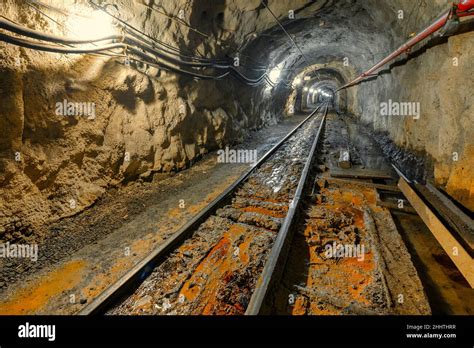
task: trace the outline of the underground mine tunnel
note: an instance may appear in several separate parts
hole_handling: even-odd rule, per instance
[[[472,315],[474,311],[474,108],[472,64],[474,57],[474,0],[288,0],[89,0],[2,0],[0,10],[0,314],[207,315],[421,315]]]

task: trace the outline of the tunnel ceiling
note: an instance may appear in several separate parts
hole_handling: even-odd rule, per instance
[[[263,314],[265,307],[286,314],[429,315],[431,305],[462,312],[473,312],[461,275],[473,285],[471,251],[463,250],[473,239],[463,232],[474,209],[474,109],[472,68],[474,43],[474,0],[463,4],[473,12],[461,12],[461,3],[443,0],[0,0],[0,243],[36,246],[36,260],[0,260],[0,305],[0,314],[35,313],[73,313],[205,315]],[[440,31],[457,22],[460,30],[444,35],[433,32],[419,40],[421,30],[443,12],[437,23]],[[418,44],[403,46],[381,64],[374,65],[410,38]],[[427,227],[432,230],[435,238],[426,239]],[[266,274],[275,272],[280,278],[269,279]],[[428,262],[444,270],[427,268]]]
[[[336,0],[269,0],[266,4],[259,0],[119,0],[113,1],[95,0],[99,5],[113,4],[114,12],[124,22],[156,41],[162,41],[183,55],[198,55],[207,59],[241,58],[241,70],[251,78],[270,71],[277,66],[282,70],[276,86],[266,83],[256,86],[247,86],[234,77],[201,81],[160,67],[138,63],[127,66],[122,55],[103,57],[84,54],[76,55],[41,52],[0,42],[0,93],[4,107],[0,109],[0,127],[6,131],[0,139],[0,166],[5,174],[1,180],[10,198],[1,208],[12,213],[19,210],[31,225],[39,225],[52,218],[59,218],[70,213],[66,207],[71,197],[78,197],[78,210],[90,206],[112,185],[161,172],[182,170],[207,153],[243,141],[252,130],[278,123],[298,99],[298,91],[291,88],[291,82],[299,75],[306,74],[328,86],[339,86],[375,63],[427,24],[449,5],[449,0]],[[473,139],[471,86],[457,89],[457,82],[469,75],[472,59],[472,41],[458,35],[449,38],[449,44],[440,46],[375,79],[338,94],[337,103],[376,132],[383,133],[397,146],[413,151],[435,163],[433,171],[435,179],[463,202],[468,201],[470,183],[465,181],[463,172],[470,164],[464,152],[472,151],[468,140]],[[65,37],[98,33],[105,22],[98,26],[79,25],[81,15],[92,12],[86,0],[42,0],[39,12],[22,0],[3,0],[2,15],[21,26],[44,33]],[[408,119],[379,117],[379,102],[395,99],[410,99],[422,103],[424,115],[442,115],[446,127],[422,118],[422,126]],[[55,111],[55,103],[67,100],[95,103],[97,114],[93,124],[84,119],[59,117]],[[18,167],[13,154],[20,151],[27,165]],[[302,51],[304,59],[274,17],[278,19]],[[452,71],[451,58],[459,56],[460,68]],[[450,157],[457,150],[462,160],[454,165]],[[117,36],[122,31],[117,27],[108,26]],[[397,19],[398,11],[403,11],[404,21]],[[295,19],[288,19],[289,11],[294,11]],[[124,152],[130,155],[130,161],[124,161]],[[453,93],[447,96],[442,88],[446,88]],[[210,68],[197,72],[216,72]]]
[[[411,28],[402,25],[397,16],[399,10],[404,11],[404,15],[413,17],[409,1],[393,1],[389,2],[375,1],[358,1],[354,0],[322,1],[309,1],[301,6],[301,10],[295,9],[295,19],[288,19],[285,10],[281,8],[281,3],[270,1],[268,6],[275,12],[280,14],[280,19],[286,31],[295,39],[296,43],[304,54],[304,59],[298,48],[291,42],[286,34],[279,25],[274,22],[272,27],[264,31],[255,39],[246,45],[245,53],[260,52],[255,56],[259,62],[276,65],[280,64],[288,69],[294,69],[293,73],[311,64],[327,64],[335,61],[342,63],[345,57],[349,65],[359,73],[368,68],[377,61],[383,58],[413,31],[419,30],[426,22],[431,17],[437,14],[442,6],[440,1],[435,2],[421,14],[417,14],[418,18],[410,23]]]

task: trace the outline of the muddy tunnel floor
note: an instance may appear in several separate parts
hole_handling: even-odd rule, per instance
[[[256,344],[325,345],[443,344],[472,346],[474,311],[474,83],[474,0],[0,0],[0,347],[54,344],[65,347],[71,338],[75,346],[140,345],[145,341],[166,345]]]
[[[265,304],[265,313],[284,315],[386,315],[394,314],[425,315],[432,313],[445,313],[472,314],[472,293],[462,276],[419,217],[415,214],[387,208],[381,205],[381,196],[401,197],[395,188],[395,177],[377,180],[379,185],[370,186],[363,180],[345,180],[332,177],[330,173],[339,171],[337,163],[341,150],[350,149],[354,170],[381,170],[390,173],[392,168],[381,150],[367,131],[345,115],[331,114],[327,121],[324,140],[316,166],[312,185],[308,188],[281,280]],[[396,204],[392,203],[388,206],[393,208]],[[390,189],[390,193],[382,189]]]
[[[175,232],[221,193],[249,168],[249,164],[218,163],[218,153],[211,153],[187,170],[173,174],[156,174],[151,178],[131,183],[123,188],[111,190],[98,202],[83,212],[44,227],[33,242],[39,243],[39,260],[34,263],[24,259],[0,259],[1,298],[0,314],[55,313],[60,314],[75,313],[113,283],[130,268]],[[245,144],[234,149],[256,149],[259,158],[308,115],[296,115],[279,124],[253,133]],[[75,300],[71,304],[71,294]]]
[[[337,169],[335,159],[339,154],[341,148],[351,148],[356,168],[373,169],[386,169],[390,166],[366,134],[349,119],[332,114],[327,121],[322,154],[319,159],[318,169],[313,186],[304,203],[304,212],[299,225],[296,230],[283,278],[272,299],[271,313],[301,315],[330,315],[345,314],[354,315],[405,314],[424,315],[432,313],[421,282],[407,250],[388,210],[377,206],[377,191],[372,188],[365,188],[356,184],[342,183],[332,179],[329,174],[331,170]]]
[[[327,117],[309,179],[311,185],[306,186],[289,250],[280,281],[267,297],[263,307],[264,313],[282,315],[427,315],[433,313],[472,314],[472,290],[467,288],[462,276],[429,232],[421,219],[408,209],[409,213],[393,209],[401,195],[396,186],[396,174],[377,142],[367,130],[347,114],[330,112]],[[74,314],[86,306],[142,259],[172,236],[175,232],[221,193],[249,168],[249,164],[221,164],[217,153],[208,155],[189,169],[175,174],[155,174],[111,191],[94,205],[80,213],[43,227],[35,240],[46,253],[40,253],[37,264],[16,259],[3,264],[0,273],[3,279],[0,314]],[[286,217],[320,120],[316,117],[309,121],[237,189],[230,204],[219,209],[152,271],[142,284],[108,311],[110,315],[241,315],[245,313],[276,238]],[[259,158],[308,115],[297,115],[277,125],[251,134],[244,146],[240,145],[235,149],[257,149]],[[338,178],[342,151],[350,151],[352,173],[384,173],[376,180]]]
[[[132,296],[110,312],[110,314],[214,314],[227,315],[244,314],[256,283],[263,268],[266,257],[279,230],[295,191],[306,159],[314,139],[319,119],[314,118],[294,135],[260,168],[237,191],[232,204],[220,209],[201,226],[196,233],[181,246],[162,264],[157,268]]]

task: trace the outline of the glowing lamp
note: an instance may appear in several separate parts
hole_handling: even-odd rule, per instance
[[[112,24],[113,18],[103,11],[95,10],[85,7],[80,9],[80,14],[72,15],[68,18],[67,25],[70,30],[74,35],[83,39],[95,39],[109,36],[115,34],[113,23]]]
[[[272,69],[269,74],[269,78],[273,83],[277,83],[279,78],[281,74],[281,69],[277,67],[276,67]]]

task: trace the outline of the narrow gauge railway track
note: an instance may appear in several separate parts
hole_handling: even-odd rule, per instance
[[[378,188],[394,190],[397,175],[393,172],[389,161],[379,161],[383,153],[375,149],[369,138],[344,115],[329,114],[327,118],[310,181],[313,185],[306,189],[299,211],[299,219],[295,220],[293,230],[280,254],[275,250],[276,269],[263,277],[270,286],[260,298],[260,303],[254,308],[251,304],[247,310],[253,314],[300,315],[385,315],[389,314],[422,315],[430,314],[430,307],[411,257],[388,210],[379,204],[377,187],[359,185],[359,181],[342,181],[334,180],[333,174],[340,175],[341,171],[346,175],[374,175],[386,177]],[[339,163],[341,149],[351,149],[352,168],[341,169]],[[365,183],[374,182],[370,177]],[[377,168],[371,164],[377,162]]]
[[[257,314],[261,303],[285,242],[305,186],[328,110],[328,105],[321,105],[282,140],[263,156],[254,166],[199,214],[77,314],[83,315],[96,314],[228,314]]]

